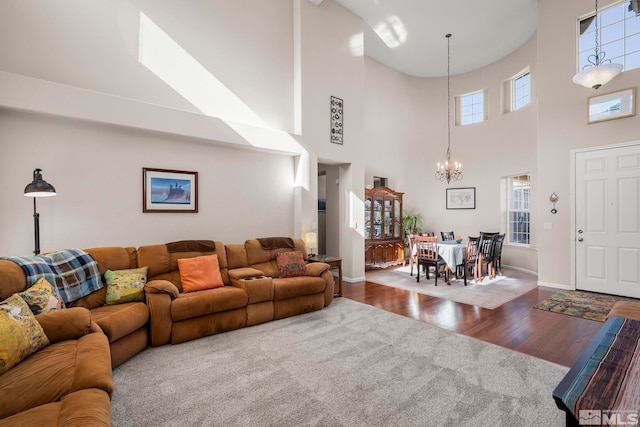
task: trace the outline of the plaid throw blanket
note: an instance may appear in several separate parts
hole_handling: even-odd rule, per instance
[[[23,257],[7,257],[6,259],[14,262],[20,266],[26,274],[28,287],[32,285],[39,279],[43,277],[56,287],[66,305],[67,304],[98,290],[104,286],[102,282],[96,261],[85,251],[78,249],[67,249],[43,255]]]

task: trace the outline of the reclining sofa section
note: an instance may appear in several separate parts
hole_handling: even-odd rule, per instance
[[[215,240],[212,245],[198,245],[197,241],[193,241],[188,245],[177,248],[169,244],[142,246],[137,250],[138,266],[148,266],[148,281],[145,287],[147,305],[150,311],[150,344],[155,347],[169,343],[175,344],[209,335],[240,328],[320,309],[330,304],[333,299],[334,280],[326,264],[320,263],[307,264],[307,276],[279,278],[276,253],[298,250],[306,257],[304,242],[300,239],[292,239],[294,247],[264,249],[257,240],[247,240],[244,245],[227,245]],[[177,260],[213,254],[217,256],[223,282],[226,286],[184,293]]]

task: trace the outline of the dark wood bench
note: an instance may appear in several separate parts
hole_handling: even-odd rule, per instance
[[[558,408],[566,412],[566,426],[579,426],[581,411],[594,411],[593,415],[582,412],[582,416],[600,416],[603,424],[614,424],[626,421],[628,416],[630,421],[637,420],[640,411],[639,407],[625,407],[625,393],[632,393],[638,385],[623,384],[625,379],[639,376],[640,365],[631,363],[640,339],[640,321],[621,317],[614,316],[609,318],[572,365],[571,369],[554,390],[552,394]],[[589,424],[590,419],[583,417],[583,424]],[[635,375],[631,376],[629,370],[633,370]]]

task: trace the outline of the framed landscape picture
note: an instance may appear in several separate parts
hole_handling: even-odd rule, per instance
[[[465,188],[450,188],[446,189],[446,209],[475,209],[476,201],[476,191],[475,187],[469,187]]]
[[[635,106],[636,88],[632,87],[618,91],[594,96],[588,98],[588,124],[634,116],[635,114]]]
[[[194,213],[198,212],[198,204],[197,200],[198,192],[198,172],[148,168],[143,168],[143,212],[185,212]]]

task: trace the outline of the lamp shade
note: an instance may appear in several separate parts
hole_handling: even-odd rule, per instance
[[[590,88],[597,89],[606,84],[623,71],[623,64],[611,63],[606,63],[595,66],[591,66],[584,69],[573,77],[573,82],[582,86]]]
[[[43,180],[41,172],[43,170],[36,168],[33,173],[33,181],[26,186],[24,191],[24,195],[30,197],[48,197],[56,195],[56,191],[54,187],[50,184]]]
[[[305,243],[307,247],[311,248],[315,248],[317,244],[317,233],[313,232],[307,232],[305,235]]]

